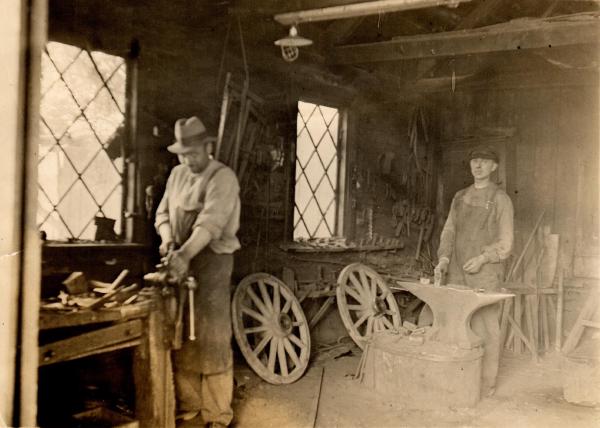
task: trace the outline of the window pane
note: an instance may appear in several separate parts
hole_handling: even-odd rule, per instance
[[[110,157],[107,151],[113,138],[123,129],[126,88],[126,67],[124,58],[99,52],[90,52],[84,49],[51,41],[42,55],[42,95],[40,109],[40,142],[38,162],[39,199],[37,220],[40,228],[46,232],[48,239],[56,240],[79,239],[93,239],[96,231],[94,217],[99,215],[116,219],[115,232],[120,234],[123,191],[123,158]]]
[[[338,167],[337,138],[338,134],[339,114],[338,110],[334,108],[301,101],[298,104],[296,154],[296,176],[294,222],[294,239],[324,237],[330,237],[334,235],[336,228],[336,220],[335,216],[337,200],[337,174]]]

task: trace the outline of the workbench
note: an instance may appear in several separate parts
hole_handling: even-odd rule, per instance
[[[39,367],[128,348],[133,351],[133,365],[132,370],[135,386],[135,413],[140,427],[174,427],[174,396],[170,350],[164,329],[165,324],[162,298],[155,292],[149,294],[147,299],[134,304],[107,309],[93,310],[80,310],[72,312],[40,310],[40,332],[56,329],[75,333],[49,343],[40,343],[39,352]]]

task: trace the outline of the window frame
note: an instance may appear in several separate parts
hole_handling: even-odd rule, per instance
[[[295,113],[293,122],[294,136],[288,152],[290,171],[288,177],[289,183],[288,188],[290,195],[288,199],[286,238],[287,242],[295,242],[294,235],[294,215],[296,204],[295,194],[296,182],[296,166],[297,140],[298,102],[305,102],[337,109],[339,118],[338,123],[337,148],[337,180],[335,192],[335,223],[332,237],[344,237],[346,234],[345,219],[346,221],[346,203],[348,198],[347,191],[348,187],[347,182],[349,178],[347,172],[348,155],[347,146],[348,110],[342,103],[332,100],[315,97],[305,96],[301,96],[296,100],[295,107]]]
[[[119,155],[123,158],[120,184],[121,188],[121,199],[120,216],[121,228],[118,241],[107,242],[108,245],[130,244],[144,241],[140,236],[136,241],[136,222],[134,223],[140,204],[139,199],[136,195],[138,191],[138,181],[136,164],[137,154],[137,145],[135,139],[137,118],[136,114],[137,108],[137,71],[138,67],[137,60],[139,49],[137,41],[133,40],[129,50],[125,52],[99,48],[94,46],[85,46],[75,43],[58,39],[47,39],[43,47],[45,49],[47,43],[53,42],[67,45],[87,51],[88,55],[94,52],[100,52],[109,55],[121,57],[124,61],[125,71],[125,86],[123,118],[123,129],[122,142]],[[46,243],[50,245],[56,244],[61,246],[68,245],[75,246],[85,244],[101,245],[103,241],[89,240],[80,240],[72,235],[64,240],[54,240]],[[42,119],[41,112],[38,118]],[[103,88],[106,84],[103,80]]]

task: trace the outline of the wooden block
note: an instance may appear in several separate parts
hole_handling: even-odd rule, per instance
[[[73,295],[86,293],[88,290],[88,282],[83,272],[76,271],[78,272],[72,272],[62,283],[67,289],[68,293]]]

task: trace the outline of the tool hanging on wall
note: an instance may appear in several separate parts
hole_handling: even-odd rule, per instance
[[[407,134],[408,136],[408,149],[409,153],[405,170],[401,181],[407,190],[407,195],[411,201],[417,204],[427,205],[430,201],[432,180],[431,178],[432,172],[426,167],[427,155],[431,143],[429,137],[427,127],[427,123],[424,110],[419,105],[414,109],[409,121]]]

